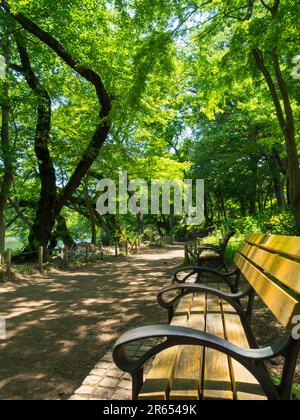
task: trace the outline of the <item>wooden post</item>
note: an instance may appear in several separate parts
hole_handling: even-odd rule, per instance
[[[128,240],[126,240],[125,248],[126,252],[126,256],[128,256],[129,252],[128,244]]]
[[[39,272],[42,273],[43,271],[43,264],[44,254],[44,250],[43,246],[40,246],[38,252],[38,264]]]
[[[138,240],[136,240],[135,243],[135,250],[137,254],[138,252]]]
[[[188,245],[189,244],[185,243],[185,264],[188,264],[189,262],[189,258]]]
[[[64,264],[67,269],[68,266],[68,261],[69,263],[68,258],[68,249],[66,245],[64,247],[64,253],[63,251],[64,259]]]
[[[115,242],[115,257],[118,257],[118,241],[116,237]]]
[[[2,253],[0,253],[0,267],[3,265],[4,261],[4,259]]]
[[[9,249],[7,251],[7,257],[6,266],[7,276],[10,281],[11,275],[11,263],[12,255],[12,251],[13,250]]]
[[[89,261],[89,245],[90,244],[86,243],[86,248],[85,246],[86,250],[85,261],[87,264]]]

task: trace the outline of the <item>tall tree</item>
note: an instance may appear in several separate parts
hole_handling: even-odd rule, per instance
[[[33,250],[42,245],[46,251],[48,244],[55,223],[56,217],[54,210],[55,208],[57,195],[55,170],[49,150],[49,139],[51,127],[51,100],[48,92],[42,85],[32,68],[27,50],[20,38],[17,38],[17,45],[22,65],[20,71],[25,77],[29,86],[37,97],[37,122],[34,143],[34,147],[39,169],[39,176],[41,184],[40,197],[38,201],[37,210],[34,222],[31,228],[29,238],[29,247]]]
[[[34,35],[50,48],[72,69],[95,87],[96,92],[99,103],[99,121],[97,125],[96,130],[88,146],[84,152],[68,182],[60,193],[56,197],[55,180],[55,176],[51,159],[49,154],[47,145],[51,121],[51,116],[50,112],[51,104],[50,98],[45,90],[41,88],[31,68],[26,50],[19,44],[19,50],[26,76],[31,88],[36,92],[40,100],[39,107],[39,121],[37,129],[35,147],[39,161],[42,189],[41,197],[35,223],[30,236],[30,245],[34,250],[39,245],[47,246],[50,240],[55,221],[59,216],[63,208],[81,182],[87,172],[98,156],[102,146],[107,138],[110,129],[109,114],[111,110],[111,99],[107,92],[100,75],[90,68],[84,66],[58,41],[53,36],[42,29],[36,24],[21,13],[12,13],[7,1],[3,1],[2,6],[7,12],[12,17],[27,31]]]
[[[264,77],[269,89],[276,111],[277,116],[285,141],[288,165],[289,189],[289,194],[291,206],[294,216],[299,235],[300,233],[300,171],[298,154],[295,133],[295,125],[293,112],[286,82],[283,75],[280,64],[278,54],[275,47],[272,51],[272,56],[273,68],[275,75],[275,82],[273,79],[271,74],[266,65],[262,51],[256,47],[253,51],[256,64]],[[277,18],[278,14],[278,8],[272,8],[272,14],[273,18]]]
[[[2,116],[1,133],[1,152],[3,163],[3,173],[0,185],[0,255],[3,255],[5,247],[5,212],[10,190],[13,180],[13,170],[12,153],[10,144],[9,129],[10,110],[9,93],[9,76],[10,54],[10,40],[8,36],[5,36],[1,41],[1,48],[3,52],[3,56],[4,60],[3,64],[3,68],[1,98],[1,112]]]

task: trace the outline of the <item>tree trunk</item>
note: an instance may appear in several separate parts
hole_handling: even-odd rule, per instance
[[[267,161],[271,172],[274,186],[274,190],[277,202],[277,205],[286,209],[287,208],[287,204],[284,191],[284,184],[282,178],[283,169],[280,164],[278,160],[279,156],[277,151],[273,150],[271,154],[267,155],[266,156]]]
[[[56,177],[55,170],[48,146],[50,141],[51,119],[51,100],[47,91],[40,83],[32,68],[26,48],[17,40],[18,49],[23,69],[23,73],[29,86],[36,95],[38,103],[38,115],[35,136],[35,152],[38,164],[41,186],[40,197],[38,203],[37,210],[33,225],[30,232],[29,239],[29,249],[33,251],[42,245],[46,251],[56,219],[54,212],[54,208],[56,201]]]
[[[36,145],[42,159],[42,164],[40,168],[41,181],[46,188],[48,182],[48,192],[45,196],[46,202],[42,203],[40,199],[36,220],[29,239],[30,246],[35,248],[39,245],[44,244],[48,244],[55,221],[59,216],[63,208],[71,197],[98,156],[103,145],[106,140],[110,130],[110,123],[108,119],[111,109],[111,100],[99,74],[94,71],[90,68],[84,66],[70,54],[66,48],[51,35],[42,29],[24,15],[20,13],[13,13],[8,4],[4,2],[2,5],[3,9],[12,17],[27,31],[36,37],[51,49],[72,69],[95,87],[96,92],[99,103],[99,121],[90,143],[84,152],[77,166],[67,184],[58,196],[54,198],[54,186],[53,181],[56,173],[51,172],[51,159],[46,150],[43,146],[45,138],[42,138],[42,143]],[[39,129],[46,133],[50,119],[51,114],[46,115],[47,111],[51,110],[50,98],[44,92],[40,91],[39,96],[44,96],[44,103],[40,103],[40,112],[45,116],[39,115],[40,119]],[[33,72],[30,76],[35,76]],[[48,176],[50,173],[50,180]]]
[[[249,202],[250,200],[249,210],[250,214],[255,214],[257,208],[256,204],[258,200],[258,157],[255,155],[251,155],[249,156],[251,160],[249,164],[251,171],[251,182],[249,190]]]
[[[249,209],[249,213],[252,215],[254,215],[256,212],[256,197],[253,197],[250,201]]]
[[[298,233],[300,235],[300,175],[299,162],[295,134],[295,127],[293,113],[289,97],[288,89],[281,70],[277,51],[274,49],[272,53],[273,67],[275,72],[276,82],[274,82],[270,72],[266,66],[262,52],[259,49],[255,48],[253,52],[257,67],[263,75],[268,86],[276,111],[277,118],[284,137],[287,153],[288,166],[289,196],[291,206],[294,216]],[[277,84],[281,95],[281,98],[276,86]],[[283,103],[282,107],[281,99]]]
[[[220,202],[220,208],[224,216],[225,220],[227,220],[227,213],[225,203],[223,196],[221,192],[218,192],[218,194]]]
[[[145,231],[144,224],[144,215],[140,212],[136,215],[137,219],[138,230],[140,234],[144,234],[144,229]]]
[[[17,215],[17,218],[20,218],[30,229],[33,225],[33,221],[26,216],[20,208],[18,202],[13,201],[12,199],[8,198],[9,203],[14,209]]]
[[[293,112],[290,100],[287,86],[280,68],[279,59],[276,50],[273,50],[273,64],[275,71],[276,77],[283,101],[286,118],[286,123],[284,128],[283,126],[283,132],[285,136],[288,160],[289,188],[292,209],[295,219],[298,232],[300,235],[300,173],[298,153],[295,135],[295,126]]]
[[[206,228],[210,226],[211,225],[211,221],[210,216],[208,202],[208,195],[205,195],[204,202],[204,210],[205,222],[205,226]]]
[[[259,210],[259,212],[262,212],[263,210],[262,195],[263,197],[263,187],[262,183],[259,183],[258,190],[258,195],[257,202]]]
[[[246,204],[245,198],[243,196],[240,200],[240,208],[241,216],[244,217],[247,215]]]
[[[89,219],[91,227],[91,242],[93,245],[97,245],[97,233],[96,222],[94,213],[94,209],[93,205],[89,196],[88,185],[88,176],[87,176],[84,181],[84,197],[86,205],[88,209]]]
[[[9,194],[13,179],[13,172],[12,157],[10,148],[9,129],[10,106],[9,101],[9,72],[8,74],[9,66],[9,56],[10,50],[9,39],[5,39],[3,45],[3,54],[5,62],[5,67],[2,91],[1,111],[2,115],[1,138],[1,149],[4,171],[0,187],[0,254],[3,255],[5,247],[5,212]]]
[[[212,226],[214,223],[214,206],[213,199],[212,199],[210,194],[208,194],[208,198],[210,205],[210,220]]]
[[[263,211],[265,211],[267,207],[268,198],[270,197],[272,203],[272,193],[271,195],[272,190],[273,182],[271,182],[268,188],[267,192],[265,196],[263,207]]]
[[[52,242],[54,239],[57,243],[57,240],[62,240],[65,246],[69,247],[70,248],[75,245],[75,243],[67,227],[67,224],[65,218],[61,215],[60,215],[57,220],[56,228]],[[54,247],[53,245],[53,250],[56,246],[56,243]]]
[[[278,206],[286,209],[287,207],[287,203],[285,197],[284,190],[284,186],[282,181],[280,175],[275,175],[273,179],[274,181],[274,188],[275,194],[277,201]]]

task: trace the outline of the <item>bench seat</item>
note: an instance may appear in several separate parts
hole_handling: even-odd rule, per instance
[[[190,266],[177,270],[174,276],[172,285],[161,290],[157,298],[159,305],[168,310],[168,325],[155,325],[138,328],[127,332],[121,336],[114,346],[113,357],[116,364],[122,370],[131,374],[133,386],[132,391],[133,399],[150,400],[291,400],[292,388],[300,347],[299,327],[300,315],[300,237],[287,237],[258,234],[252,234],[247,237],[234,258],[236,268],[232,273],[216,271],[209,267]],[[254,301],[257,295],[282,326],[286,334],[276,342],[271,342],[267,347],[259,348],[253,333],[252,324]],[[128,344],[154,339],[155,343],[137,359],[131,357],[126,348]],[[275,361],[280,356],[283,362],[282,373],[278,383],[269,371],[267,362]],[[144,374],[148,362],[155,358],[147,375]],[[241,287],[241,277],[245,278],[244,287]]]
[[[157,355],[147,376],[139,396],[139,400],[197,400],[201,399],[210,400],[263,400],[267,399],[257,381],[242,365],[223,354],[210,349],[206,349],[196,346],[178,346],[164,351]],[[245,348],[249,348],[249,344],[239,317],[235,310],[227,303],[214,296],[206,294],[195,294],[186,296],[180,300],[171,324],[177,326],[185,326],[207,332]]]

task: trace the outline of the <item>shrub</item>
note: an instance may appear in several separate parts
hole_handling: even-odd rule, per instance
[[[284,211],[277,209],[273,209],[254,215],[250,215],[243,218],[237,219],[229,219],[221,224],[220,228],[222,232],[226,231],[230,226],[239,234],[245,235],[249,233],[256,233],[261,232],[267,234],[271,234],[284,235],[291,236],[296,234],[296,227],[294,219],[292,213],[289,211]]]

